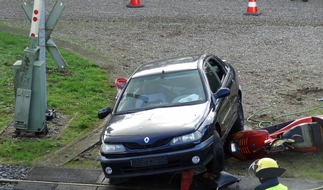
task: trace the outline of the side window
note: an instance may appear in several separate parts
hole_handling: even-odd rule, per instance
[[[218,76],[218,77],[220,80],[221,82],[222,80],[225,76],[226,72],[224,71],[223,66],[219,63],[216,61],[218,60],[210,59],[209,58],[208,62],[211,66],[213,70]]]
[[[207,62],[204,66],[204,70],[210,86],[210,88],[214,94],[221,86],[221,84],[220,80],[217,75],[214,71],[214,70]]]

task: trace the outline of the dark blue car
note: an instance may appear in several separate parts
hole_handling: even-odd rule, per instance
[[[231,65],[213,55],[205,54],[201,55],[192,55],[169,59],[160,60],[142,65],[130,76],[122,90],[118,95],[116,103],[113,109],[109,108],[101,109],[98,115],[100,119],[110,114],[110,116],[101,137],[100,160],[105,176],[112,181],[121,178],[182,171],[188,169],[201,168],[213,173],[221,172],[224,167],[224,155],[223,144],[229,135],[242,130],[244,125],[244,119],[242,103],[242,95],[235,70]]]

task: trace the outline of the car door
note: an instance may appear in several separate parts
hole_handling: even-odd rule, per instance
[[[236,95],[235,90],[236,92],[236,85],[233,79],[233,75],[229,72],[230,68],[212,56],[206,59],[205,69],[211,90],[214,94],[219,88],[224,87],[229,88],[231,92],[229,96],[222,98],[218,101],[217,117],[216,119],[219,124],[221,128],[222,135],[225,136],[229,131],[235,120],[232,116],[234,115],[235,111],[234,107],[234,103]]]

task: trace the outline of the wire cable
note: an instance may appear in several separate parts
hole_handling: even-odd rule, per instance
[[[264,128],[264,127],[272,125],[273,123],[272,121],[257,119],[255,118],[263,114],[267,114],[271,115],[272,120],[275,120],[273,121],[280,119],[284,117],[306,113],[312,113],[312,115],[315,115],[318,111],[320,114],[322,109],[323,111],[323,105],[319,105],[309,109],[301,111],[294,112],[278,115],[274,115],[273,110],[273,106],[269,106],[264,108],[262,108],[257,111],[253,113],[248,117],[247,118],[247,122],[253,123],[257,123],[257,127],[260,128]]]

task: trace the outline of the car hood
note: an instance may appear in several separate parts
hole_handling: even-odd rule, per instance
[[[114,115],[111,117],[107,127],[105,130],[104,136],[112,140],[111,138],[118,138],[122,136],[143,138],[147,136],[152,137],[167,137],[180,135],[189,133],[195,131],[205,119],[209,108],[208,109],[209,103],[203,103],[203,104],[184,106],[159,108],[137,112],[135,113],[119,115]]]

